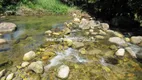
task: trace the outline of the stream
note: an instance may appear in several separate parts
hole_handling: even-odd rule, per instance
[[[22,61],[22,58],[25,53],[31,50],[35,50],[45,42],[44,33],[46,30],[51,29],[52,26],[55,26],[66,21],[70,20],[71,17],[67,16],[68,15],[60,16],[52,15],[54,16],[44,16],[40,17],[32,16],[25,17],[19,16],[9,16],[3,19],[0,19],[1,22],[12,22],[16,24],[17,25],[17,29],[14,32],[5,34],[2,36],[0,37],[5,39],[9,42],[7,44],[1,45],[0,46],[0,64],[3,64],[9,62],[9,61],[13,63],[11,64],[17,64]]]

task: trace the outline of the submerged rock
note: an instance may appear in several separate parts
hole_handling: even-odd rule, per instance
[[[142,42],[142,36],[132,36],[131,38],[131,42],[134,44],[138,44]]]
[[[118,56],[124,56],[125,50],[126,49],[121,48],[120,49],[119,48],[115,54]]]
[[[12,80],[14,76],[14,73],[12,73],[8,75],[6,79],[7,80]]]
[[[0,45],[5,43],[8,42],[4,39],[0,39]]]
[[[34,51],[30,51],[26,53],[25,54],[23,58],[23,60],[28,61],[33,59],[33,57],[34,59],[36,55]]]
[[[73,47],[76,48],[80,48],[84,46],[84,43],[80,42],[73,42]]]
[[[70,68],[66,65],[61,65],[58,70],[58,75],[57,76],[62,79],[64,79],[68,77],[70,70]]]
[[[43,66],[43,65],[42,61],[35,61],[37,62],[33,62],[28,66],[28,70],[31,70],[37,73],[43,73],[43,69],[44,71]]]
[[[118,37],[111,37],[110,39],[109,37],[109,42],[114,43],[120,46],[124,46],[122,47],[128,46],[126,42],[122,39]]]
[[[11,32],[14,30],[15,30],[16,26],[14,23],[7,22],[4,22],[0,23],[0,33],[4,33]]]

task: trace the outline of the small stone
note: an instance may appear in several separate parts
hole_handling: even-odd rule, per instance
[[[28,61],[33,59],[33,57],[34,59],[36,55],[34,51],[30,51],[26,53],[25,52],[23,59],[23,60]]]
[[[21,67],[25,67],[29,65],[29,62],[23,62],[21,65]]]
[[[118,37],[111,37],[110,39],[109,37],[109,42],[114,43],[120,46],[124,46],[122,47],[128,46],[126,42],[122,39]]]
[[[28,66],[28,70],[32,70],[37,73],[43,73],[43,65],[42,61],[35,61],[37,62],[33,62]]]
[[[5,74],[6,70],[4,68],[1,72],[0,70],[0,78]]]
[[[59,36],[60,34],[61,33],[55,32],[51,33],[55,36]]]
[[[6,79],[7,80],[12,80],[14,76],[14,73],[12,73],[8,75]]]
[[[125,41],[130,42],[130,38],[125,38]]]
[[[64,79],[68,77],[70,70],[70,68],[66,65],[61,65],[58,70],[58,75],[57,76],[62,79]]]
[[[79,48],[79,52],[82,54],[86,54],[86,52],[85,48],[81,48],[80,50]]]
[[[92,33],[95,31],[92,29],[90,29],[89,32]]]
[[[100,39],[104,39],[105,37],[100,35],[96,35],[95,38]]]
[[[109,29],[109,25],[106,23],[101,23],[101,25],[103,29],[104,30],[108,30]]]
[[[5,39],[0,39],[0,44],[3,44],[7,42]]]
[[[52,32],[53,31],[49,30],[44,33],[46,34],[51,34]]]
[[[126,49],[121,48],[120,49],[119,48],[115,54],[118,56],[124,56],[125,50]]]
[[[68,28],[64,28],[66,29],[63,29],[64,34],[68,34],[72,31]]]
[[[132,36],[131,38],[131,42],[134,44],[140,44],[138,43],[142,42],[142,36]]]
[[[136,53],[129,47],[127,47],[125,48],[128,53],[134,58],[137,58]]]

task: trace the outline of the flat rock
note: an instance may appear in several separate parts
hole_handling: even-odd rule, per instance
[[[58,70],[58,75],[57,76],[62,79],[64,79],[68,77],[70,70],[70,68],[66,65],[61,65]]]
[[[16,26],[14,23],[7,22],[4,22],[0,23],[0,33],[4,33],[11,32],[14,30],[15,30]]]
[[[121,48],[120,49],[119,48],[115,54],[118,56],[124,56],[125,50],[126,49]]]
[[[80,42],[73,42],[73,47],[76,48],[80,48],[84,46],[84,43]]]
[[[23,60],[28,61],[33,59],[33,57],[34,59],[36,55],[34,51],[30,51],[26,53],[25,52],[23,59]]]
[[[0,39],[0,45],[5,43],[8,42],[4,39]]]
[[[142,36],[132,36],[131,38],[131,42],[134,44],[138,44],[142,42]]]
[[[124,46],[122,47],[128,46],[126,42],[121,38],[117,37],[110,37],[109,40],[109,42],[114,43],[120,46]]]
[[[43,65],[42,61],[35,61],[37,62],[33,62],[28,66],[28,70],[32,70],[33,71],[36,73],[43,73],[43,69],[44,71],[43,66]]]
[[[27,62],[23,62],[21,65],[21,67],[25,67],[29,65],[31,63]]]

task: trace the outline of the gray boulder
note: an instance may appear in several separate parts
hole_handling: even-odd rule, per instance
[[[0,23],[0,33],[4,33],[11,32],[14,30],[15,30],[16,26],[14,23],[7,22],[4,22]]]
[[[31,70],[35,72],[36,73],[43,73],[43,69],[44,71],[43,66],[43,65],[42,61],[36,61],[38,62],[33,62],[28,66],[28,70]]]

